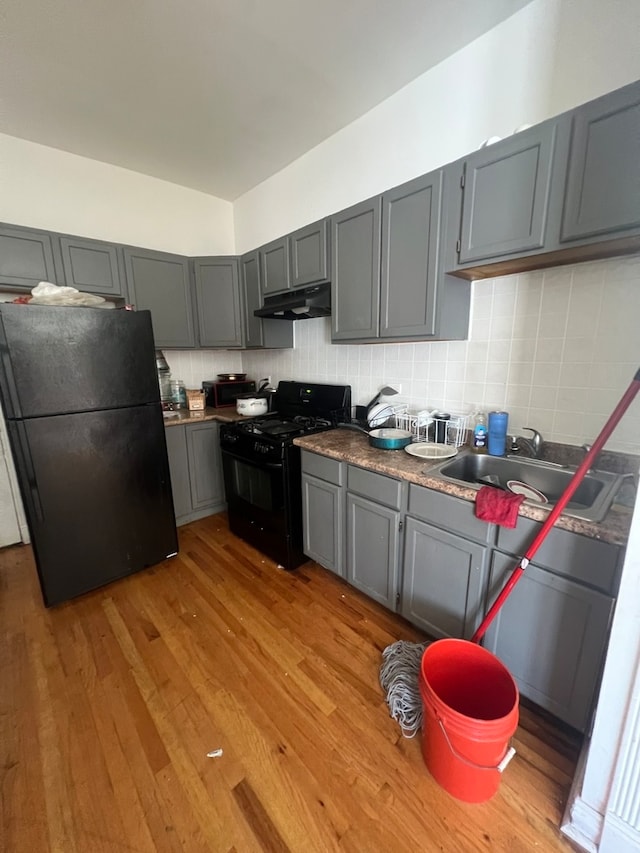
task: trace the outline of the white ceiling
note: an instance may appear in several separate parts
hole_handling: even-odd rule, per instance
[[[0,0],[0,131],[8,134],[123,167],[232,200],[360,116],[413,79],[527,4],[528,0],[274,0]]]

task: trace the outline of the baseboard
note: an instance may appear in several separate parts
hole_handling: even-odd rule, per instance
[[[602,834],[604,819],[602,815],[588,804],[580,797],[576,797],[569,809],[569,820],[561,826],[562,834],[587,853],[598,853],[600,840]]]

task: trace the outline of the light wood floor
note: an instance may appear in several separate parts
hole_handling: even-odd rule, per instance
[[[49,611],[42,605],[30,548],[19,546],[0,552],[0,738],[3,810],[0,849],[12,853],[150,853],[172,851],[227,853],[333,851],[368,853],[571,851],[557,831],[577,758],[577,739],[523,708],[515,745],[518,751],[492,801],[476,806],[457,802],[436,785],[424,766],[418,740],[404,740],[389,714],[377,682],[381,649],[397,639],[422,640],[418,632],[312,562],[289,574],[229,534],[224,514],[182,528],[180,557]],[[214,749],[223,749],[221,758],[206,757]]]

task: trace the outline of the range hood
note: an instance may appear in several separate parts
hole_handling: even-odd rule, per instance
[[[265,297],[263,307],[254,311],[254,315],[261,318],[280,319],[291,321],[312,318],[329,316],[331,312],[331,287],[329,283],[324,283],[296,289],[286,293]]]

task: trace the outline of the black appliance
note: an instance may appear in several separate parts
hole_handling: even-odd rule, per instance
[[[45,604],[51,606],[149,566],[177,553],[178,547],[150,315],[148,311],[137,312],[75,307],[56,307],[0,304],[0,393]]]
[[[205,394],[205,398],[206,406],[215,408],[236,406],[237,396],[257,391],[255,381],[247,380],[229,380],[227,381],[202,381],[202,389]]]
[[[329,316],[331,312],[331,283],[323,283],[294,289],[285,293],[268,296],[264,298],[263,307],[254,311],[256,317],[287,320],[292,321],[303,319]]]
[[[281,381],[274,396],[275,414],[220,425],[220,440],[229,523],[232,532],[290,571],[309,559],[303,553],[301,470],[299,447],[292,444],[295,437],[324,431],[350,419],[351,405],[351,386]]]

